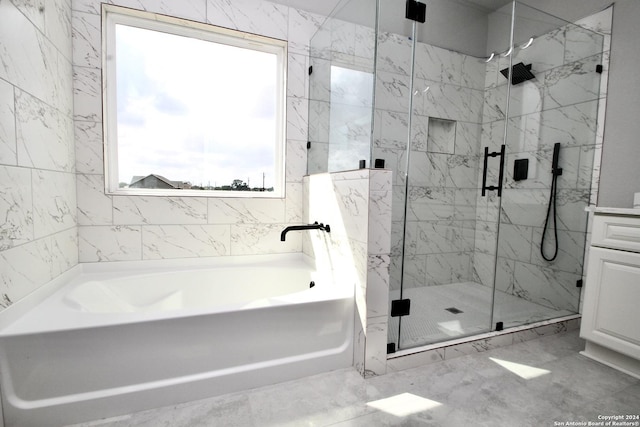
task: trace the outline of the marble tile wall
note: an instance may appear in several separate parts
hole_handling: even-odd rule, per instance
[[[367,376],[384,374],[386,370],[386,351],[388,314],[391,208],[391,171],[362,169],[344,172],[314,174],[304,178],[304,222],[322,222],[331,226],[331,233],[313,231],[303,234],[303,248],[305,253],[316,260],[317,268],[333,270],[335,279],[345,286],[353,286],[355,290],[356,314],[354,337],[354,365],[361,374]]]
[[[0,309],[5,308],[77,264],[78,255],[75,168],[73,129],[71,0],[35,1],[0,1]]]
[[[287,126],[286,157],[286,197],[282,199],[255,199],[176,197],[110,196],[104,194],[104,181],[102,139],[101,46],[101,0],[73,0],[72,4],[74,125],[75,131],[77,183],[78,192],[77,213],[79,232],[79,261],[84,262],[218,256],[292,252],[299,252],[302,248],[300,234],[294,235],[280,243],[279,233],[286,225],[302,222],[302,180],[306,170],[309,41],[324,20],[321,16],[263,0],[191,0],[180,2],[161,2],[153,0],[111,0],[107,3],[173,16],[281,39],[288,40]]]
[[[584,209],[596,202],[606,85],[611,8],[579,23],[600,33],[571,24],[536,38],[531,48],[516,53],[513,62],[531,63],[535,79],[511,87],[508,113],[504,188],[500,212],[494,198],[478,198],[475,253],[473,264],[476,282],[492,287],[493,255],[498,254],[497,285],[498,289],[552,308],[578,311],[580,291],[575,282],[582,278],[588,216]],[[509,66],[506,57],[488,64],[485,83],[484,121],[482,127],[482,145],[498,151],[504,135],[507,81],[498,71]],[[558,178],[557,204],[559,253],[555,261],[544,261],[540,254],[540,244],[548,205],[551,182],[551,161],[553,144],[561,142],[560,163],[564,173]],[[529,178],[522,181],[513,181],[513,162],[517,159],[529,159]],[[487,239],[495,229],[499,211],[500,231],[498,244],[488,244]],[[548,231],[545,243],[545,254],[553,253],[553,233]],[[497,180],[497,167],[490,170],[489,180]],[[601,75],[594,71],[599,63],[605,67]]]

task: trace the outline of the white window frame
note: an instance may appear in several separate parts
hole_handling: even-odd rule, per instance
[[[260,198],[284,198],[285,194],[286,101],[287,56],[287,42],[276,39],[154,13],[105,4],[102,4],[102,66],[104,155],[105,193],[113,195],[175,196]],[[118,163],[116,53],[115,24],[124,25],[204,40],[273,54],[277,56],[276,109],[276,129],[274,190],[270,192],[174,189],[119,188]]]

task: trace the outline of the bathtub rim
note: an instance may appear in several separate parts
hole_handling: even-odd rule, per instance
[[[307,255],[300,253],[289,253],[287,254],[248,255],[208,258],[173,259],[165,260],[145,260],[80,263],[40,287],[0,312],[0,337],[6,337],[98,327],[105,327],[123,324],[155,321],[172,318],[198,316],[220,312],[237,311],[240,305],[222,307],[216,310],[206,309],[193,310],[189,309],[150,315],[142,313],[133,313],[118,320],[113,319],[113,315],[109,313],[104,316],[94,313],[77,312],[93,321],[86,325],[62,327],[47,327],[26,331],[19,327],[15,330],[14,324],[35,308],[56,296],[68,285],[84,274],[90,275],[94,274],[147,273],[152,269],[154,273],[169,272],[178,269],[204,269],[220,267],[240,267],[244,265],[256,267],[264,266],[272,267],[280,265],[284,268],[289,264],[294,263],[306,265],[311,269],[315,269],[315,260]],[[353,295],[354,289],[347,289],[343,292],[335,292],[320,299],[306,299],[295,303],[303,304],[321,300],[336,299]],[[241,308],[244,310],[263,309],[269,306],[263,304],[253,307]],[[108,317],[112,317],[108,323],[98,322]],[[304,290],[295,294],[308,291]]]

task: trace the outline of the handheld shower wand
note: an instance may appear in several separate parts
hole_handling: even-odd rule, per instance
[[[554,146],[552,161],[552,179],[550,193],[550,197],[540,245],[541,256],[547,261],[553,261],[557,256],[559,248],[557,226],[557,211],[556,206],[557,194],[557,180],[558,176],[562,175],[562,168],[558,167],[560,147],[560,143],[555,143]],[[549,217],[552,209],[553,209],[553,220],[554,240],[555,246],[554,251],[551,257],[547,257],[545,254],[544,247],[545,239],[549,221]]]

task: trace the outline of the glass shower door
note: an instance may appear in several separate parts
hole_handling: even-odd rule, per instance
[[[414,82],[413,73],[415,49],[415,22],[407,20],[405,24],[406,33],[400,34],[384,25],[386,21],[380,20],[377,36],[374,135],[374,142],[372,148],[372,158],[385,160],[385,168],[393,170],[392,203],[391,245],[389,272],[390,299],[388,330],[388,352],[394,352],[403,347],[400,340],[403,335],[402,324],[407,317],[399,314],[400,301],[406,301],[404,282],[406,267],[404,260],[411,255],[410,245],[406,243],[406,198],[408,185],[407,176],[409,156],[409,131],[412,118],[411,112],[413,100],[412,94]],[[404,19],[405,10],[392,2],[383,1],[379,3],[380,16],[387,16],[399,21]]]
[[[411,86],[411,106],[409,142],[402,159],[408,166],[408,173],[403,183],[401,197],[394,197],[394,210],[397,201],[402,203],[402,263],[394,273],[400,277],[401,288],[395,298],[401,314],[403,301],[410,301],[409,314],[395,317],[393,303],[390,327],[397,325],[399,332],[398,348],[403,349],[445,341],[490,331],[492,326],[492,316],[498,197],[493,193],[482,194],[484,152],[482,147],[492,144],[491,135],[499,136],[498,151],[504,134],[504,119],[501,123],[491,115],[484,117],[486,80],[486,58],[469,55],[422,42],[419,33],[411,38],[415,50]],[[497,186],[498,178],[496,159],[490,158],[486,184]],[[506,101],[506,87],[492,87],[492,96]]]
[[[587,227],[587,205],[596,203],[591,198],[598,107],[601,95],[599,67],[602,63],[603,36],[587,29],[567,22],[517,2],[515,6],[514,37],[510,55],[499,61],[495,73],[498,84],[509,88],[506,140],[505,172],[501,202],[496,269],[494,325],[500,322],[505,328],[578,313]]]

